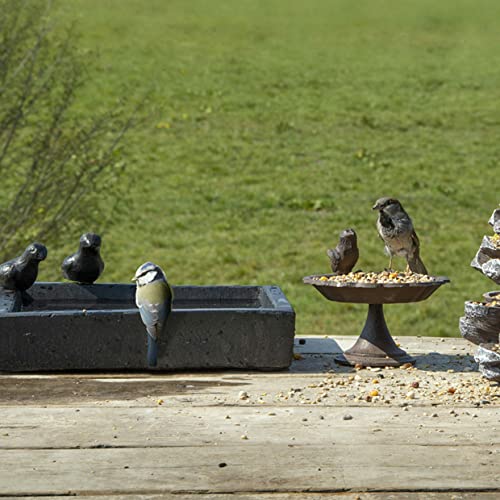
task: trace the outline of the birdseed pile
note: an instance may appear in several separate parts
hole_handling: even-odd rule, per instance
[[[488,302],[482,302],[474,301],[473,304],[480,304],[486,307],[500,307],[500,296],[496,295],[494,299]]]
[[[355,284],[397,284],[420,283],[433,283],[439,280],[438,278],[431,276],[410,272],[383,271],[381,272],[369,272],[367,273],[359,271],[346,274],[327,276],[318,276],[316,279],[321,282],[334,285],[354,283]]]
[[[495,235],[491,237],[491,240],[494,245],[496,248],[500,248],[500,234],[495,234]]]

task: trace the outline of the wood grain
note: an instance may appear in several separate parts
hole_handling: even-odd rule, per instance
[[[332,363],[336,345],[346,348],[354,339],[306,338],[306,343],[295,346],[302,356],[289,371],[274,373],[168,373],[151,375],[146,373],[81,373],[0,375],[0,497],[58,498],[77,495],[94,500],[107,498],[153,500],[170,496],[177,499],[257,500],[392,499],[496,499],[500,493],[500,402],[491,395],[496,394],[471,367],[468,346],[456,339],[405,338],[405,349],[420,356],[421,369],[385,372],[362,371],[349,390],[362,392],[377,386],[382,394],[392,388],[404,394],[416,378],[424,384],[426,376],[446,388],[451,384],[466,392],[458,383],[464,380],[489,400],[471,404],[471,400],[447,394],[440,399],[421,397],[415,400],[397,399],[375,402],[343,397],[344,385],[332,387],[329,396],[316,406],[303,404],[301,393],[319,391],[326,375],[342,383],[356,372]],[[286,399],[275,397],[280,393],[291,395]],[[380,378],[376,386],[371,383],[374,377]],[[244,390],[249,397],[239,397]]]

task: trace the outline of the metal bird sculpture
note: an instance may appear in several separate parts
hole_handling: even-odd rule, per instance
[[[148,343],[148,350],[147,357],[149,366],[153,367],[157,365],[157,343],[172,308],[173,292],[167,281],[165,274],[160,267],[150,262],[146,262],[138,268],[133,279],[136,283],[136,304],[139,309],[142,321],[146,327]]]
[[[400,256],[405,258],[407,262],[407,270],[417,273],[428,275],[426,268],[419,255],[420,248],[420,244],[411,219],[397,199],[388,197],[384,197],[377,200],[375,204],[372,208],[379,211],[377,223],[377,228],[380,238],[385,242],[385,251],[390,257],[389,268],[392,269],[392,261],[394,256]]]
[[[31,287],[36,280],[38,273],[38,269],[39,263],[47,257],[47,248],[42,244],[36,242],[29,245],[21,255],[0,265],[0,285],[7,289],[14,290],[24,291]]]
[[[61,266],[64,277],[73,281],[86,284],[91,284],[96,281],[101,274],[104,268],[104,263],[100,255],[101,239],[99,235],[92,233],[86,233],[81,236],[79,243],[79,248],[77,252],[65,258]]]
[[[359,257],[359,252],[357,244],[357,235],[353,229],[347,228],[340,233],[339,241],[335,249],[328,249],[327,254],[330,260],[332,272],[336,274],[348,274],[354,267]]]

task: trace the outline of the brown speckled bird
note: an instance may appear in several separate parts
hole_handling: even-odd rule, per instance
[[[334,274],[348,274],[354,267],[359,257],[359,251],[357,245],[357,235],[353,229],[348,228],[341,232],[339,242],[335,249],[328,249],[327,254],[330,260],[331,268]]]
[[[407,269],[413,272],[428,275],[427,270],[419,256],[420,244],[411,219],[397,199],[388,197],[384,197],[377,200],[375,204],[372,208],[379,211],[379,216],[377,222],[377,228],[380,238],[385,242],[385,251],[390,257],[389,268],[392,269],[392,260],[394,256],[399,256],[404,257],[407,261]]]

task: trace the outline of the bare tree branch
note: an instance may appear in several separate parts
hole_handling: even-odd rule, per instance
[[[144,100],[133,111],[121,104],[113,106],[113,110],[98,113],[82,118],[75,108],[79,91],[83,85],[87,64],[78,53],[74,29],[60,30],[50,17],[52,4],[51,0],[0,0],[0,120],[0,172],[3,181],[0,202],[0,260],[5,258],[26,245],[27,239],[42,238],[51,242],[59,239],[64,226],[86,227],[95,212],[89,208],[120,194],[120,185],[115,174],[123,170],[123,162],[119,159],[118,147],[125,134],[135,126],[144,106]]]

